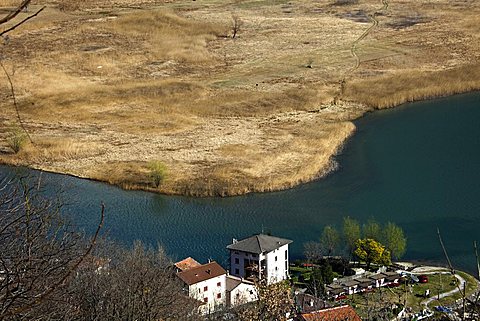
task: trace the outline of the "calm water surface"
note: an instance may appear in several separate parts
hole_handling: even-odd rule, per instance
[[[162,243],[173,258],[192,256],[201,261],[211,258],[225,264],[225,247],[233,237],[241,238],[263,230],[293,240],[291,255],[295,258],[301,256],[303,243],[318,238],[324,226],[328,224],[340,227],[343,216],[348,215],[363,222],[372,217],[381,222],[394,221],[404,229],[408,238],[407,259],[444,262],[435,229],[439,227],[454,263],[457,267],[473,271],[475,267],[472,241],[480,238],[480,93],[473,93],[429,101],[409,104],[390,110],[371,113],[356,122],[358,130],[337,159],[340,165],[339,170],[324,179],[286,191],[229,198],[208,198],[202,199],[166,196],[143,192],[126,191],[104,184],[60,175],[41,173],[48,193],[61,191],[61,196],[67,204],[65,210],[81,228],[91,232],[99,218],[101,201],[106,203],[106,220],[104,233],[129,245],[136,238],[150,244]],[[11,175],[16,169],[0,165],[0,175]],[[37,171],[23,170],[34,175],[40,175]]]

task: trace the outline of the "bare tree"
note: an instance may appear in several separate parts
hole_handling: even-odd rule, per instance
[[[232,33],[232,38],[235,39],[243,24],[243,22],[240,18],[240,17],[236,15],[232,15],[232,29],[233,35]]]
[[[309,241],[304,244],[304,249],[303,253],[307,260],[311,262],[316,262],[320,261],[323,257],[323,248],[321,242]]]
[[[197,302],[189,298],[187,293],[182,293],[182,287],[175,275],[172,262],[168,258],[160,245],[156,250],[146,248],[141,242],[136,242],[131,250],[120,247],[110,243],[104,243],[79,271],[70,288],[71,294],[71,303],[77,313],[74,319],[81,320],[195,320],[199,317],[196,314]]]
[[[23,0],[12,10],[4,16],[0,18],[0,28],[7,26],[4,30],[0,30],[0,36],[5,40],[5,44],[9,43],[8,42],[8,33],[14,30],[31,19],[35,17],[46,8],[42,7],[34,13],[30,15],[23,19],[16,21],[17,16],[22,12],[27,12],[28,7],[31,1],[32,0]],[[11,76],[7,70],[3,62],[3,54],[0,50],[0,66],[5,75],[8,82],[13,104],[17,117],[18,122],[23,131],[30,142],[33,143],[32,139],[25,127],[19,111],[14,84]],[[8,24],[13,23],[13,26]]]
[[[0,185],[0,320],[41,320],[46,311],[41,312],[49,300],[56,301],[80,264],[92,250],[103,222],[103,206],[100,222],[91,241],[85,244],[82,235],[73,231],[60,216],[60,204],[41,197],[21,179],[8,181],[4,179]]]

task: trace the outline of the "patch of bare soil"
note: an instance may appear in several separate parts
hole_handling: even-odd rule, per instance
[[[480,88],[480,35],[478,31],[480,4],[476,1],[451,2],[446,0],[424,1],[402,0],[393,2],[370,0],[336,5],[336,1],[276,0],[221,1],[217,0],[187,1],[132,0],[70,1],[37,0],[27,13],[21,13],[20,20],[44,5],[48,6],[39,16],[9,34],[0,48],[0,59],[14,82],[19,114],[14,108],[8,81],[4,74],[0,74],[0,162],[20,165],[100,180],[128,188],[197,196],[218,195],[223,196],[288,188],[320,177],[336,167],[333,158],[354,130],[353,120],[372,109],[389,107],[408,101],[472,90]],[[159,187],[154,187],[148,163],[161,160],[167,166],[167,176]],[[12,139],[21,134],[23,125],[34,143],[25,143],[17,154],[12,153]],[[9,12],[10,7],[2,7],[0,13]],[[235,22],[238,29],[233,38]],[[11,7],[16,0],[8,0]]]

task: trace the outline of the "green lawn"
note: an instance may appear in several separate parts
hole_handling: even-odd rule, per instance
[[[403,306],[406,300],[407,307],[411,307],[415,311],[420,311],[425,307],[420,303],[426,299],[424,295],[426,290],[430,290],[430,297],[434,297],[441,293],[447,292],[456,288],[456,278],[447,274],[436,274],[432,275],[428,275],[429,283],[421,283],[410,285],[403,284],[395,288],[385,288],[376,289],[374,293],[356,294],[348,297],[345,301],[355,307],[357,311],[361,316],[366,317],[370,311],[386,307],[389,303]],[[458,292],[453,295],[442,299],[432,301],[429,306],[432,310],[434,306],[441,305],[449,305],[462,296]],[[462,272],[458,272],[462,277],[467,280],[467,295],[472,294],[476,288],[476,283],[474,277]]]

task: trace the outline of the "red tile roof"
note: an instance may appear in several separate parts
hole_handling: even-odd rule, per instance
[[[201,264],[192,258],[190,257],[175,263],[174,265],[181,271],[183,271],[196,267],[201,266]]]
[[[188,285],[192,285],[203,281],[217,277],[224,274],[226,275],[226,271],[216,262],[212,262],[210,263],[191,268],[181,272],[177,273],[177,276]]]
[[[351,306],[345,305],[347,306],[341,306],[317,311],[312,313],[302,314],[303,320],[308,321],[361,321],[361,319],[355,311]]]

